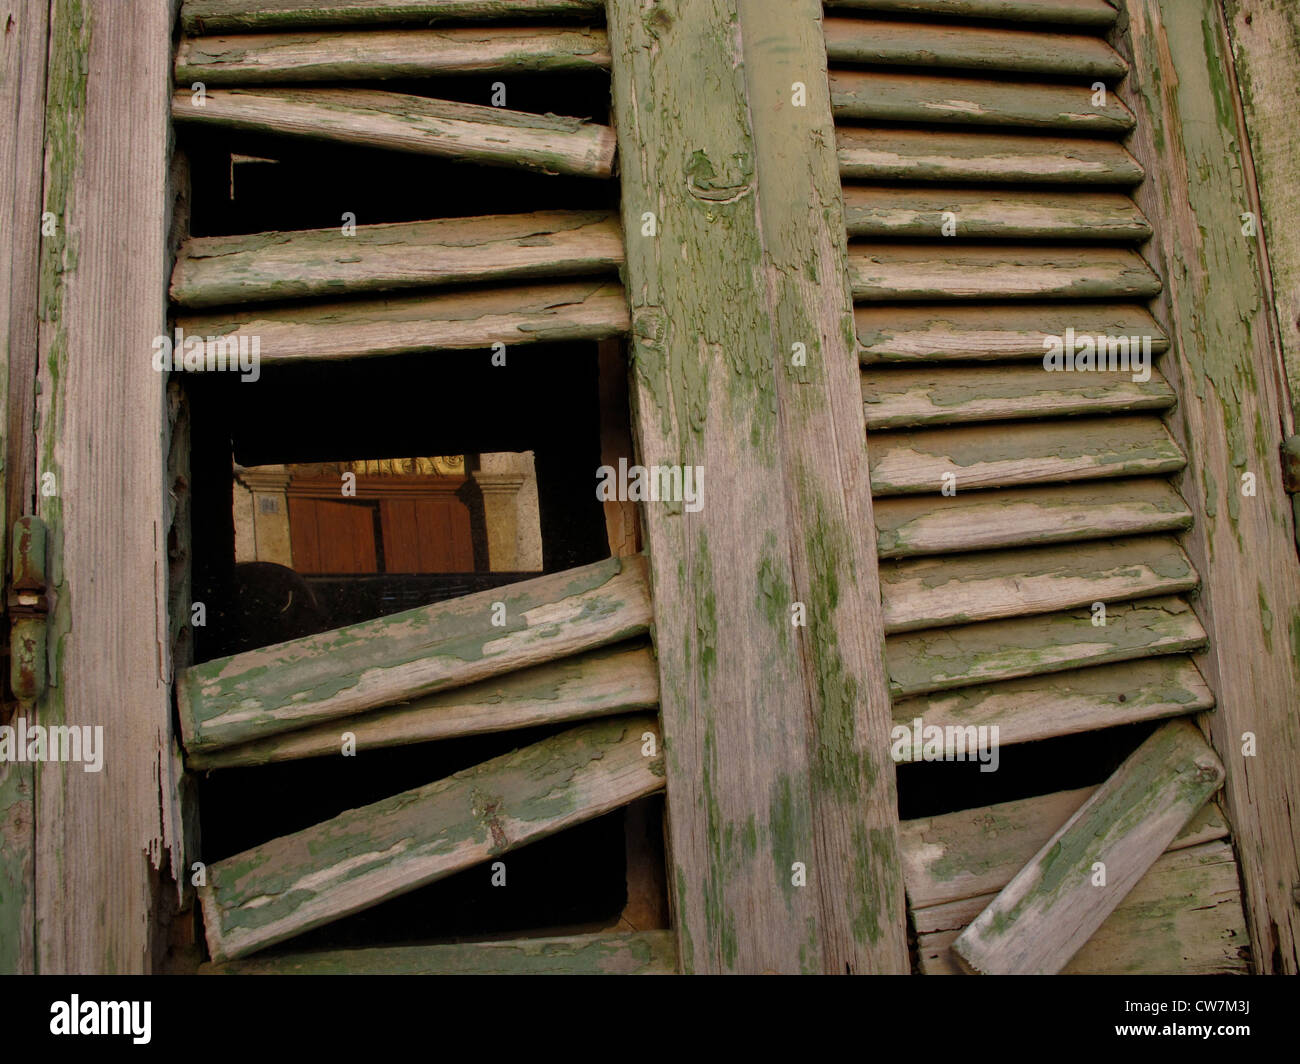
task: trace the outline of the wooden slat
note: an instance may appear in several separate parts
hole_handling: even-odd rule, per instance
[[[262,363],[361,358],[421,351],[483,349],[499,341],[510,346],[533,343],[594,340],[627,335],[630,317],[622,288],[617,281],[576,281],[557,284],[517,286],[431,295],[405,295],[384,299],[260,309],[233,307],[226,313],[177,317],[174,322],[187,336],[222,337],[232,342],[256,338]]]
[[[644,557],[609,560],[263,648],[193,666],[181,674],[176,688],[186,750],[190,753],[245,742],[407,700],[646,633],[651,610]],[[493,602],[505,603],[504,626],[493,625]]]
[[[1031,240],[1139,242],[1148,238],[1152,228],[1130,198],[1119,193],[950,189],[925,189],[848,185],[844,189],[846,223],[851,237],[945,237],[945,214],[951,214],[955,232],[951,240]]]
[[[952,497],[908,496],[878,499],[875,508],[878,550],[882,558],[911,557],[962,551],[1083,541],[1144,533],[1183,531],[1191,525],[1191,512],[1184,501],[1166,480],[1151,478],[1052,486],[1050,490],[1035,488],[960,494]]]
[[[1022,419],[1168,409],[1174,402],[1173,390],[1155,370],[1146,382],[1135,382],[1133,372],[1047,372],[1042,366],[1016,365],[1009,366],[949,367],[919,369],[887,368],[863,370],[862,391],[868,430],[1014,419]]]
[[[354,236],[344,236],[339,228],[192,238],[184,243],[173,270],[170,295],[176,305],[195,308],[273,300],[338,297],[354,294],[464,282],[484,282],[524,278],[553,279],[577,274],[610,273],[623,262],[622,238],[617,220],[606,212],[550,211],[358,226]]]
[[[900,848],[909,902],[918,930],[924,932],[954,926],[949,916],[968,924],[1095,792],[1098,787],[1084,787],[900,822]],[[1170,843],[1168,850],[1185,849],[1228,837],[1228,824],[1212,801],[1204,806]],[[943,910],[945,906],[984,900],[977,908]]]
[[[599,717],[655,707],[658,702],[658,676],[650,649],[624,646],[576,656],[515,672],[506,676],[347,719],[209,752],[200,750],[186,758],[190,769],[207,769],[278,762],[340,753],[340,731],[352,733],[357,751]]]
[[[633,307],[631,397],[642,464],[703,464],[714,487],[698,514],[645,506],[665,736],[673,757],[668,799],[673,915],[684,972],[904,972],[909,969],[901,881],[895,854],[896,808],[887,752],[888,698],[880,657],[879,598],[862,441],[865,428],[852,370],[851,299],[843,272],[845,234],[827,84],[808,63],[822,53],[819,0],[767,3],[697,0],[650,11],[640,0],[610,0],[608,11],[625,233],[638,233],[646,210],[658,217],[658,238],[629,237],[625,284]],[[819,869],[816,890],[792,885],[793,862]],[[801,366],[771,357],[774,342],[783,352],[803,343],[809,356]],[[797,80],[807,87],[806,107],[790,108],[790,85]],[[807,607],[807,629],[789,624],[796,600]]]
[[[829,61],[971,70],[983,73],[1033,73],[1119,80],[1128,70],[1120,55],[1100,37],[1061,33],[1049,33],[1003,28],[992,29],[963,25],[948,25],[932,22],[907,22],[858,18],[828,17],[823,24]]]
[[[443,21],[559,16],[600,16],[604,0],[259,0],[255,5],[243,0],[184,0],[181,11],[182,25],[187,33],[195,33],[296,28],[308,26],[360,25],[405,22],[424,23]]]
[[[1032,359],[1042,362],[1047,337],[1063,337],[1070,328],[1079,336],[1150,336],[1153,355],[1168,351],[1169,340],[1150,313],[1138,305],[1103,306],[1046,304],[997,307],[967,306],[858,306],[855,310],[855,321],[863,362],[892,362]]]
[[[968,688],[946,694],[899,700],[893,707],[895,722],[909,726],[919,717],[926,727],[998,727],[998,743],[1004,746],[1106,728],[1134,722],[1195,713],[1213,708],[1214,697],[1190,658],[1179,656],[1147,659]],[[901,749],[904,761],[914,756],[911,745]]]
[[[1293,894],[1300,875],[1300,768],[1294,707],[1300,706],[1300,568],[1296,561],[1293,502],[1283,488],[1278,456],[1287,404],[1277,326],[1294,334],[1295,322],[1276,318],[1289,304],[1285,295],[1277,305],[1261,276],[1261,240],[1243,237],[1243,212],[1258,210],[1232,64],[1230,35],[1218,0],[1126,0],[1132,71],[1127,87],[1142,123],[1131,144],[1152,175],[1137,197],[1150,210],[1159,210],[1162,223],[1145,250],[1169,282],[1157,313],[1169,324],[1174,347],[1161,366],[1180,396],[1170,424],[1180,440],[1185,440],[1197,490],[1187,492],[1196,519],[1184,545],[1205,577],[1198,602],[1210,628],[1211,650],[1200,663],[1220,702],[1207,723],[1216,746],[1227,756],[1227,806],[1237,839],[1255,962],[1260,973],[1300,973],[1300,908]],[[1260,756],[1238,756],[1245,732],[1252,733]],[[1243,474],[1254,475],[1254,495],[1244,495]]]
[[[1190,606],[1180,598],[1161,598],[1108,606],[1106,626],[1093,626],[1091,609],[890,636],[885,646],[894,699],[921,694],[1158,655],[1183,653],[1200,649],[1206,642],[1205,633]]]
[[[1246,975],[1251,972],[1250,950],[1233,847],[1221,841],[1163,854],[1062,970],[1063,975]],[[918,956],[923,975],[963,975],[949,947],[965,927],[964,922],[956,927],[918,936]],[[978,905],[994,900],[991,895],[977,900]]]
[[[270,955],[201,966],[196,974],[205,975],[669,975],[678,972],[674,937],[671,931],[643,931],[637,932],[527,938],[500,941],[330,950]]]
[[[845,179],[1030,184],[1082,184],[1100,186],[1134,186],[1143,179],[1142,165],[1119,143],[1109,140],[1007,133],[943,131],[837,126],[839,171]]]
[[[1021,23],[1080,26],[1103,29],[1112,25],[1118,16],[1118,9],[1107,0],[824,0],[828,9],[848,9],[879,13],[963,17],[982,19],[1010,20]]]
[[[1181,451],[1159,419],[1148,415],[1039,423],[1020,423],[897,432],[874,432],[868,442],[874,494],[941,493],[945,474],[954,474],[957,495],[965,490],[1176,472],[1186,464]]]
[[[1149,300],[1161,291],[1160,280],[1136,251],[1119,248],[957,245],[943,248],[941,255],[927,244],[854,244],[849,245],[848,268],[855,300],[867,302],[992,300],[1060,298]]]
[[[1065,966],[1155,862],[1178,833],[1223,783],[1223,767],[1192,722],[1175,719],[1157,729],[1054,835],[953,943],[952,950],[962,964],[982,974],[1055,974]],[[1095,881],[1099,864],[1104,871],[1105,883]]]
[[[215,961],[240,957],[601,815],[663,787],[663,758],[643,756],[643,733],[659,734],[656,719],[648,714],[587,724],[480,764],[441,780],[344,813],[333,819],[209,865],[207,884],[199,889],[209,950]]]
[[[1188,591],[1196,586],[1198,575],[1176,542],[1171,537],[1157,536],[894,561],[880,567],[886,632],[891,633],[1064,610],[1089,604]]]
[[[176,122],[220,126],[254,132],[331,141],[358,146],[448,157],[481,164],[605,178],[611,176],[615,134],[608,127],[566,118],[366,89],[303,88],[246,90],[218,88],[207,90],[203,106],[198,106],[190,89],[178,90],[172,98],[172,117]]]
[[[836,119],[938,123],[980,127],[1019,127],[1098,135],[1123,135],[1133,128],[1134,116],[1114,92],[1109,92],[1102,106],[1093,106],[1094,91],[1087,85],[1018,83],[1005,79],[953,78],[931,75],[835,69],[830,72],[832,103]]]
[[[329,32],[313,34],[263,34],[181,39],[174,65],[177,85],[262,84],[318,81],[325,82],[501,73],[606,70],[610,60],[603,30],[565,27],[495,28]]]

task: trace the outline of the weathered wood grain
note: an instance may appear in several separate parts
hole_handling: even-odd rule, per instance
[[[1157,860],[1060,973],[1072,975],[1245,975],[1250,973],[1250,950],[1233,847],[1224,842],[1215,842],[1165,853]],[[964,922],[958,926],[918,936],[918,956],[923,975],[964,975],[949,948],[964,928]],[[975,902],[992,902],[992,894]]]
[[[560,27],[494,28],[328,32],[312,34],[257,34],[217,37],[183,38],[178,47],[174,71],[177,85],[268,84],[317,81],[321,82],[523,72],[558,72],[608,69],[609,55],[603,30]]]
[[[254,132],[331,141],[352,145],[440,156],[482,164],[603,178],[611,177],[615,143],[612,129],[580,120],[367,89],[304,88],[282,89],[213,89],[207,90],[201,107],[189,89],[179,90],[172,97],[172,117],[177,123],[209,124]]]
[[[836,69],[830,72],[831,99],[836,119],[938,123],[978,127],[1020,127],[1096,135],[1122,136],[1133,128],[1134,116],[1114,92],[1107,94],[1104,104],[1093,105],[1094,92],[1088,85],[1017,83],[1004,79],[957,78],[926,74]]]
[[[863,370],[862,393],[868,430],[1014,419],[1041,419],[1064,416],[1162,410],[1174,405],[1173,391],[1156,370],[1146,382],[1135,381],[1133,372],[1046,372],[1042,366],[1024,365],[974,367],[958,366],[918,369],[893,367]]]
[[[623,262],[622,239],[617,220],[605,211],[548,211],[416,222],[357,226],[354,236],[344,236],[340,228],[192,238],[184,243],[173,271],[170,292],[173,303],[192,308],[285,299],[323,298],[417,287],[526,278],[553,279],[577,274],[610,273]]]
[[[970,70],[985,73],[1033,73],[1107,79],[1121,79],[1128,70],[1124,60],[1103,40],[1095,36],[1003,28],[991,29],[973,26],[836,17],[824,20],[826,47],[829,61]]]
[[[926,726],[967,728],[996,726],[1001,747],[1142,721],[1212,710],[1215,699],[1190,658],[1177,656],[1146,659],[967,688],[939,695],[899,700],[893,707],[895,722],[909,727],[919,717]],[[904,760],[912,759],[912,747],[903,750]]]
[[[1025,359],[1043,360],[1047,338],[1062,338],[1071,327],[1079,337],[1116,336],[1150,337],[1153,355],[1168,351],[1169,341],[1161,326],[1149,312],[1138,305],[1083,305],[1037,304],[993,307],[971,306],[860,306],[855,309],[855,321],[863,362],[955,361]]]
[[[955,230],[952,240],[1029,240],[1052,239],[1059,241],[1140,242],[1150,237],[1151,227],[1129,196],[1118,193],[952,189],[925,189],[848,185],[843,189],[846,223],[851,237],[948,237],[944,224],[950,220]]]
[[[1021,23],[1080,26],[1103,29],[1113,24],[1118,16],[1118,9],[1107,0],[826,0],[825,5],[828,9],[852,9],[881,13],[1009,20]]]
[[[346,730],[353,736],[356,751],[584,719],[655,707],[658,702],[658,681],[654,660],[648,648],[624,646],[575,656],[392,707],[243,744],[189,755],[185,761],[192,770],[263,764],[340,753],[340,735]]]
[[[1237,840],[1255,961],[1260,972],[1300,972],[1300,911],[1293,894],[1300,877],[1300,770],[1293,707],[1300,705],[1300,580],[1290,501],[1281,484],[1279,454],[1286,401],[1279,384],[1280,364],[1267,289],[1261,278],[1258,240],[1243,236],[1241,214],[1252,209],[1241,150],[1249,139],[1240,121],[1222,8],[1212,0],[1179,5],[1158,0],[1128,0],[1128,32],[1120,42],[1134,68],[1126,87],[1142,122],[1131,146],[1147,164],[1150,180],[1139,192],[1139,204],[1160,223],[1145,252],[1170,281],[1156,312],[1166,320],[1175,345],[1161,366],[1180,398],[1170,422],[1195,471],[1182,486],[1196,519],[1185,546],[1204,579],[1197,605],[1211,637],[1210,652],[1198,663],[1218,696],[1217,711],[1206,720],[1214,743],[1225,760],[1227,807]],[[1242,756],[1243,734],[1253,734],[1257,756]],[[1255,475],[1255,495],[1242,494],[1245,472]]]
[[[199,967],[199,975],[668,975],[677,973],[676,943],[671,931],[653,931],[530,938],[500,941],[332,950],[267,955]]]
[[[1099,927],[1223,781],[1223,766],[1194,725],[1184,719],[1164,724],[1146,740],[1041,849],[953,943],[952,950],[962,963],[980,974],[1056,974]],[[1096,882],[1097,865],[1103,867],[1104,883]]]
[[[184,0],[181,9],[181,21],[186,33],[199,33],[326,26],[413,22],[427,24],[441,21],[495,19],[509,20],[530,17],[565,16],[600,16],[603,0],[261,0],[254,6],[243,0]]]
[[[881,582],[885,629],[890,633],[1058,611],[1089,604],[1188,591],[1196,586],[1198,575],[1172,537],[1151,536],[1108,541],[891,561],[881,566]]]
[[[1141,166],[1121,144],[1108,140],[993,132],[968,132],[841,126],[837,127],[838,157],[842,176],[849,179],[942,182],[1041,184],[1082,184],[1100,186],[1134,186],[1144,178]]]
[[[1055,247],[958,244],[944,249],[940,256],[929,245],[903,244],[869,244],[856,242],[849,245],[848,265],[854,300],[868,302],[1039,299],[1065,298],[1106,300],[1117,299],[1149,300],[1160,292],[1160,280],[1137,252],[1125,248]]]
[[[207,884],[200,889],[208,947],[214,961],[238,958],[598,816],[663,787],[663,757],[643,755],[643,733],[659,734],[653,715],[611,719],[584,725],[480,764],[442,780],[342,814],[330,820],[209,865]]]
[[[0,390],[0,407],[5,419],[0,474],[0,575],[8,571],[7,539],[11,521],[30,510],[35,490],[35,393],[37,373],[38,286],[41,233],[43,137],[49,5],[7,0],[0,4],[0,23],[6,27],[0,42],[0,205],[5,223],[0,228]],[[0,762],[0,974],[31,974],[36,971],[35,910],[34,768],[30,763]]]
[[[165,294],[168,247],[169,126],[165,91],[171,64],[172,7],[156,0],[130,0],[106,6],[54,0],[51,7],[46,109],[44,209],[57,220],[57,235],[41,240],[37,472],[55,492],[38,492],[37,512],[50,528],[49,576],[54,605],[49,622],[50,688],[34,712],[38,723],[103,727],[105,761],[101,773],[87,772],[76,762],[42,763],[36,782],[36,954],[45,973],[140,973],[150,969],[154,952],[155,890],[177,855],[163,825],[176,822],[173,793],[164,787],[172,743],[168,661],[165,455],[165,378],[147,368],[154,338],[167,332]]]
[[[1191,525],[1191,511],[1175,490],[1164,479],[1140,478],[1122,480],[1053,485],[1051,489],[1034,488],[959,494],[951,497],[915,496],[888,497],[875,501],[878,553],[883,558],[908,557],[1004,547],[1022,547],[1064,542],[1077,542],[1144,533],[1184,531]]]
[[[927,932],[967,924],[984,908],[1096,792],[1097,787],[1084,787],[900,822],[900,843],[909,900],[918,932]],[[1228,825],[1214,801],[1203,806],[1168,846],[1168,852],[1189,848],[1228,837]]]
[[[961,426],[945,429],[874,433],[868,442],[874,494],[883,495],[942,492],[945,474],[956,476],[952,486],[958,495],[965,490],[1176,472],[1186,464],[1183,453],[1158,418],[1147,416],[1120,417],[984,426]]]
[[[1189,605],[1181,598],[1156,598],[1108,606],[1106,626],[1093,626],[1091,609],[895,635],[886,640],[886,653],[894,699],[1132,659],[1197,651],[1206,645],[1206,633]]]
[[[663,719],[669,752],[670,884],[683,971],[907,971],[902,891],[895,855],[891,766],[880,758],[887,730],[887,696],[879,664],[878,599],[869,528],[860,403],[854,390],[850,298],[843,273],[844,227],[816,0],[775,5],[732,0],[670,0],[648,14],[638,0],[611,0],[608,17],[628,253],[625,284],[632,309],[632,402],[641,463],[703,465],[714,487],[699,514],[650,505],[644,512],[653,571]],[[807,628],[790,624],[795,601],[806,604]],[[792,107],[793,82],[806,85],[806,107]],[[810,871],[807,888],[792,883],[796,860]],[[646,211],[657,218],[657,236],[640,236]],[[792,358],[795,343],[806,349],[804,365]]]
[[[613,559],[263,648],[193,666],[178,677],[177,696],[185,747],[189,753],[241,743],[403,701],[644,634],[651,618],[644,558]],[[492,608],[497,601],[505,605],[504,615]]]
[[[256,338],[262,363],[361,358],[421,351],[484,349],[497,342],[513,345],[602,339],[627,334],[630,324],[626,300],[619,282],[591,280],[451,292],[433,295],[401,295],[383,299],[281,306],[266,309],[235,307],[200,316],[180,315],[173,320],[188,336],[221,337],[236,341]]]

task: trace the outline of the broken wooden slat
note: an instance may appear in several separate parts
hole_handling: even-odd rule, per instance
[[[892,706],[895,722],[908,726],[919,717],[926,726],[970,728],[997,726],[999,744],[1004,746],[1213,709],[1214,697],[1190,658],[1175,656],[1146,659],[967,688],[942,694],[899,700]],[[907,747],[902,760],[911,759],[912,749]]]
[[[612,129],[580,120],[366,89],[303,88],[287,89],[217,89],[198,97],[189,90],[177,91],[172,98],[172,117],[176,122],[218,125],[253,132],[334,141],[359,146],[440,156],[485,165],[517,167],[538,171],[610,178],[615,145]]]
[[[1111,26],[1118,16],[1118,8],[1107,0],[824,0],[827,9],[850,9],[880,13],[991,19],[1050,25],[1084,26],[1101,29]]]
[[[1137,252],[1122,248],[958,245],[938,255],[926,244],[849,244],[848,267],[855,300],[865,302],[1034,299],[1053,298],[1147,300],[1160,293],[1160,280]]]
[[[900,850],[909,901],[919,931],[933,931],[945,926],[942,908],[986,899],[985,903],[964,910],[950,909],[949,913],[964,924],[973,919],[1098,789],[1094,786],[1041,795],[900,822]],[[1170,843],[1168,850],[1188,848],[1227,837],[1229,826],[1215,803],[1207,803]]]
[[[995,239],[1139,242],[1151,236],[1151,226],[1129,197],[1119,193],[950,189],[923,189],[852,185],[844,187],[846,225],[851,237],[954,237],[964,239]]]
[[[1143,179],[1144,169],[1118,141],[1004,133],[919,130],[886,128],[874,129],[839,126],[836,130],[840,171],[845,179],[1041,184],[1078,184],[1133,187]]]
[[[1181,598],[1157,598],[1107,606],[1107,625],[1094,626],[1090,609],[895,635],[885,642],[894,699],[1101,664],[1198,650],[1205,645],[1206,635],[1190,606]]]
[[[623,245],[618,221],[606,211],[549,211],[358,226],[353,236],[344,236],[339,228],[191,238],[181,248],[172,274],[170,294],[174,304],[194,308],[272,300],[323,298],[396,289],[523,278],[553,279],[570,275],[613,272],[623,262]]]
[[[371,711],[359,716],[209,752],[200,750],[186,758],[190,769],[210,769],[263,764],[339,753],[341,732],[352,734],[356,751],[523,728],[652,708],[658,704],[658,678],[653,656],[647,647],[618,647],[575,656],[389,708]]]
[[[1190,509],[1170,484],[1163,479],[1143,478],[1128,480],[1058,485],[1048,492],[1038,488],[960,494],[952,497],[907,496],[878,499],[875,506],[878,550],[882,558],[910,557],[984,549],[1041,545],[1056,542],[1076,542],[1116,536],[1185,530],[1191,523]]]
[[[835,69],[829,75],[835,119],[937,123],[973,126],[1037,128],[1096,135],[1123,135],[1133,128],[1134,116],[1113,91],[1106,94],[1103,105],[1093,105],[1094,91],[1087,85],[1027,84],[1000,79],[954,78],[923,74]]]
[[[209,865],[207,885],[199,888],[209,950],[215,961],[237,958],[596,817],[664,787],[663,755],[644,756],[645,732],[659,738],[655,717],[644,715],[589,723],[472,767],[447,778],[344,813],[332,819]]]
[[[181,19],[183,28],[188,34],[327,26],[412,22],[427,24],[438,21],[496,19],[554,16],[599,16],[603,8],[603,0],[259,0],[255,5],[243,0],[182,0]]]
[[[894,367],[862,371],[862,392],[868,431],[902,427],[968,423],[991,420],[1041,418],[1168,409],[1174,403],[1174,393],[1160,373],[1151,369],[1148,381],[1134,381],[1134,372],[1050,372],[1033,364],[1025,365],[907,369]]]
[[[627,335],[630,317],[621,285],[616,281],[577,281],[550,285],[532,285],[324,304],[314,303],[266,309],[232,307],[227,314],[177,317],[174,323],[188,336],[217,337],[238,343],[256,338],[262,363],[371,357],[421,351],[484,349],[499,341],[511,346],[520,344],[591,340]]]
[[[174,75],[178,85],[263,84],[316,81],[327,82],[499,73],[570,71],[607,69],[610,60],[603,30],[571,27],[497,28],[330,32],[313,34],[272,34],[184,38],[178,47]]]
[[[608,560],[200,664],[183,671],[176,686],[185,747],[190,753],[227,746],[389,705],[644,634],[650,623],[650,606],[644,557]],[[503,602],[504,612],[492,607]]]
[[[1175,719],[1155,731],[1055,834],[954,942],[952,949],[963,964],[982,974],[1055,974],[1071,959],[1223,782],[1223,765],[1192,723]],[[1100,864],[1105,882],[1095,882]]]
[[[823,22],[829,61],[971,70],[986,73],[1007,72],[1118,79],[1127,73],[1127,63],[1101,37],[921,22],[889,21],[863,18],[828,17]]]
[[[895,561],[881,565],[881,582],[886,632],[891,633],[1065,610],[1089,604],[1188,591],[1195,587],[1199,577],[1172,537],[1154,536]]]
[[[1031,359],[1042,361],[1048,338],[1063,338],[1071,328],[1078,337],[1150,337],[1152,354],[1167,352],[1170,341],[1148,310],[1136,305],[1113,306],[1044,304],[998,307],[960,306],[888,307],[856,306],[855,323],[863,362],[967,361],[976,360]]]
[[[940,493],[947,482],[956,493],[971,489],[1174,472],[1186,465],[1183,454],[1159,418],[1148,416],[1129,416],[1109,418],[919,430],[911,432],[876,432],[868,440],[873,492],[877,495]],[[944,474],[952,474],[956,480],[945,482]]]
[[[1176,849],[1161,856],[1063,969],[1060,974],[1085,975],[1248,975],[1251,969],[1249,943],[1234,852],[1226,842],[1212,842],[1200,846]],[[918,955],[923,975],[964,975],[949,948],[967,925],[959,921],[957,926],[918,935]],[[980,905],[993,900],[992,894],[977,900]]]
[[[329,950],[262,956],[199,967],[197,975],[668,975],[678,972],[674,937],[671,931],[651,931],[529,938],[499,941]]]

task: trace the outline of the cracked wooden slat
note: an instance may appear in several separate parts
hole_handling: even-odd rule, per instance
[[[584,725],[472,767],[447,778],[344,813],[328,821],[208,865],[208,884],[199,888],[209,951],[216,962],[241,957],[609,812],[664,787],[663,755],[644,756],[645,733],[652,734],[658,751],[658,724],[652,715],[610,719]]]
[[[187,33],[294,29],[302,27],[404,23],[428,24],[446,21],[508,20],[524,18],[583,16],[597,19],[603,11],[604,0],[259,0],[255,5],[243,0],[184,0],[181,9],[181,24]]]

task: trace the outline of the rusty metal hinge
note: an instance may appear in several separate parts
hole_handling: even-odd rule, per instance
[[[14,695],[20,702],[29,703],[44,695],[47,685],[47,637],[48,603],[46,581],[46,557],[47,527],[40,518],[29,515],[18,519],[14,524],[11,560],[11,580],[7,606],[10,616],[10,649],[11,685]]]

